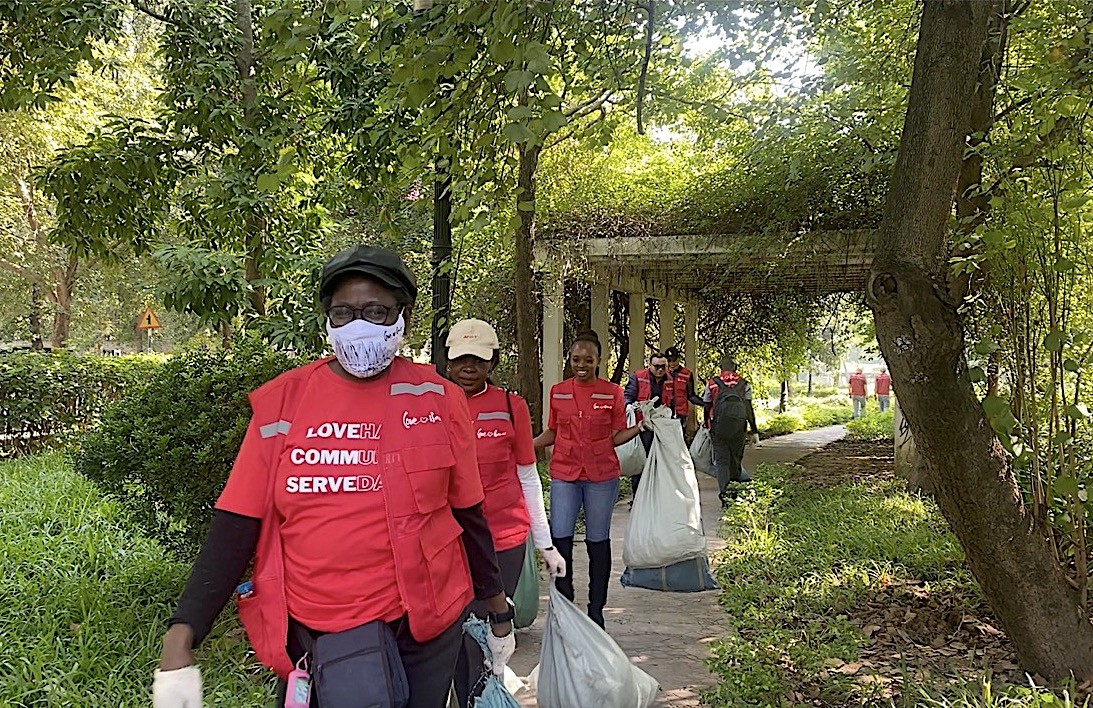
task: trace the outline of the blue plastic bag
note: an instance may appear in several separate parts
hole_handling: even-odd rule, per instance
[[[480,696],[476,699],[474,704],[475,708],[520,708],[518,703],[505,687],[502,680],[487,669],[480,680],[480,685],[485,684]],[[464,623],[463,628],[464,632],[475,639],[479,644],[484,656],[489,657],[490,653],[487,643],[487,633],[489,629],[486,622],[472,615]]]

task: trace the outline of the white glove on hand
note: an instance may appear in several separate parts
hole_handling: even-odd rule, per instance
[[[750,438],[750,445],[754,447],[760,445],[760,439],[758,433],[753,433]]]
[[[554,547],[546,549],[539,549],[549,574],[551,578],[566,576],[566,564],[564,559],[558,551]]]
[[[491,630],[487,635],[487,645],[491,655],[484,658],[488,667],[492,669],[495,676],[503,677],[505,669],[515,650],[516,645],[514,632],[510,631],[505,637],[496,637]]]
[[[154,674],[153,687],[153,708],[203,708],[203,700],[201,675],[198,666],[194,665],[175,670],[167,671],[156,670]]]

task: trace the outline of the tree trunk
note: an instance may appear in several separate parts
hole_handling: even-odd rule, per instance
[[[789,386],[788,381],[782,379],[780,387],[779,408],[778,406],[779,413],[785,413],[788,407],[789,393]]]
[[[71,320],[72,296],[78,272],[79,261],[74,255],[69,255],[65,264],[52,269],[54,281],[52,295],[54,310],[51,338],[51,348],[56,349],[65,348],[69,335]]]
[[[31,291],[29,305],[29,328],[31,336],[31,346],[33,350],[40,351],[44,348],[42,333],[42,321],[41,288],[37,282],[31,284]]]
[[[534,276],[533,272],[534,226],[536,190],[535,176],[542,146],[528,145],[520,148],[518,182],[516,204],[519,223],[515,236],[515,288],[518,362],[517,367],[517,380],[519,391],[528,403],[534,427],[538,430],[542,420],[541,361],[538,338],[539,318],[536,310],[533,290]],[[520,209],[521,202],[530,208]]]
[[[866,296],[874,315],[878,340],[900,396],[900,402],[942,511],[965,550],[967,561],[991,606],[1004,625],[1025,670],[1059,683],[1073,672],[1080,679],[1093,676],[1093,629],[1084,606],[1055,561],[1043,530],[1027,515],[1009,462],[975,397],[964,355],[963,328],[956,302],[950,299],[947,275],[947,230],[952,211],[988,23],[1002,3],[953,0],[925,0],[907,114]]]
[[[431,324],[431,350],[432,362],[441,376],[445,375],[447,364],[445,346],[448,331],[451,325],[450,318],[452,283],[450,266],[452,254],[451,219],[451,179],[449,174],[443,173],[436,175],[434,182],[433,199],[434,208],[431,257],[432,277],[431,285],[433,318]]]

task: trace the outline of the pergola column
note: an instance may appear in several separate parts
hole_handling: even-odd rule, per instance
[[[697,340],[698,306],[692,302],[686,302],[684,309],[684,353],[688,365],[695,377],[695,389],[701,397],[705,379],[698,370]],[[697,408],[692,407],[688,419],[688,430],[692,432],[697,429]]]
[[[659,300],[660,308],[660,322],[659,347],[662,352],[667,348],[675,345],[676,303],[674,300],[666,299]]]
[[[599,336],[605,352],[610,350],[609,342],[610,338],[610,285],[601,283],[593,283],[591,289],[591,316],[590,321],[591,327]]]
[[[629,300],[629,365],[630,371],[635,371],[641,368],[645,362],[645,296],[643,292],[631,292]]]
[[[563,345],[565,296],[564,281],[560,276],[547,275],[544,279],[542,330],[542,345],[543,359],[542,382],[543,388],[542,423],[545,431],[549,418],[550,394],[551,387],[562,380],[564,361]]]

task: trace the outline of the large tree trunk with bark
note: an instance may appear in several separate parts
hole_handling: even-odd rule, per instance
[[[535,177],[542,146],[529,145],[520,148],[517,198],[517,213],[520,221],[515,236],[515,291],[518,359],[517,366],[517,380],[519,391],[528,403],[534,428],[538,430],[542,420],[541,361],[537,334],[539,330],[539,318],[535,307],[533,262],[535,205],[536,191]],[[530,202],[530,208],[520,209],[522,203]]]
[[[72,298],[78,271],[79,261],[75,256],[69,255],[65,263],[52,269],[53,279],[52,299],[54,308],[51,336],[51,346],[54,350],[66,347],[69,336],[72,314]]]
[[[907,115],[866,296],[875,317],[878,338],[915,441],[925,463],[942,511],[965,550],[968,562],[993,609],[1006,628],[1024,668],[1051,681],[1064,681],[1072,672],[1080,678],[1093,677],[1093,630],[1087,611],[1055,561],[1044,532],[1026,512],[1007,457],[994,434],[973,391],[964,354],[963,325],[947,279],[947,238],[988,24],[1002,2],[967,2],[963,0],[927,0],[924,7]]]

